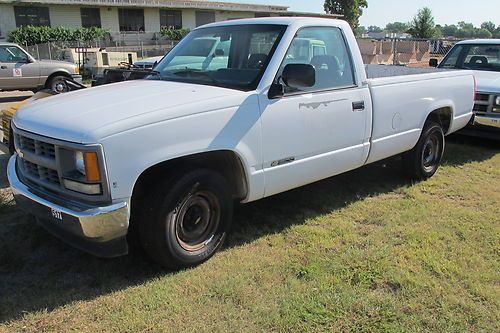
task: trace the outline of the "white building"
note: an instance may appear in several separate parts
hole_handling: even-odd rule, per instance
[[[198,0],[13,0],[0,0],[0,39],[6,39],[9,33],[17,27],[28,25],[76,28],[93,26],[105,28],[113,33],[134,31],[149,32],[159,32],[162,27],[188,28],[192,29],[202,24],[231,19],[270,16],[310,16],[336,18],[335,15],[295,12],[290,12],[286,6],[246,4]]]

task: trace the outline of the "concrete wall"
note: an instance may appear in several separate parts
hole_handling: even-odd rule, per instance
[[[50,22],[52,27],[57,27],[61,26],[67,28],[78,28],[82,26],[80,7],[72,6],[66,6],[50,6],[49,8]]]
[[[12,5],[2,4],[0,4],[0,40],[2,39],[6,39],[8,35],[8,33],[16,28],[15,18],[14,13],[14,9]]]
[[[101,26],[104,28],[114,32],[119,31],[119,27],[118,8],[114,7],[102,7],[100,8],[101,20]]]

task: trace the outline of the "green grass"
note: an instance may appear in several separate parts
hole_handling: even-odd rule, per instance
[[[0,225],[0,331],[65,332],[119,332],[194,331],[237,332],[241,331],[344,332],[499,332],[500,326],[500,148],[492,144],[486,145],[479,140],[462,140],[448,144],[444,164],[435,177],[425,182],[410,184],[400,175],[398,159],[381,163],[238,208],[235,217],[235,225],[228,246],[208,262],[196,268],[179,272],[164,272],[138,254],[111,260],[96,259],[64,245],[37,226],[27,215]]]

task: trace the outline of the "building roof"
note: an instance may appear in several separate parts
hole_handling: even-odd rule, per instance
[[[65,5],[78,5],[89,6],[112,7],[144,7],[163,8],[196,9],[200,9],[238,11],[267,12],[278,13],[287,13],[288,6],[270,5],[250,4],[212,1],[198,0],[0,0],[0,3],[23,4],[42,4]]]

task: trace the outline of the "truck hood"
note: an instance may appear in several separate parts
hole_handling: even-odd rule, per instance
[[[150,80],[135,80],[106,85],[62,94],[29,103],[19,109],[14,118],[14,125],[23,130],[49,137],[77,143],[98,143],[100,139],[131,129],[159,122],[200,113],[239,105],[249,93],[225,88],[185,83]]]
[[[500,93],[500,72],[484,71],[474,71],[474,75],[476,79],[477,85],[477,91],[481,92],[490,93]]]

